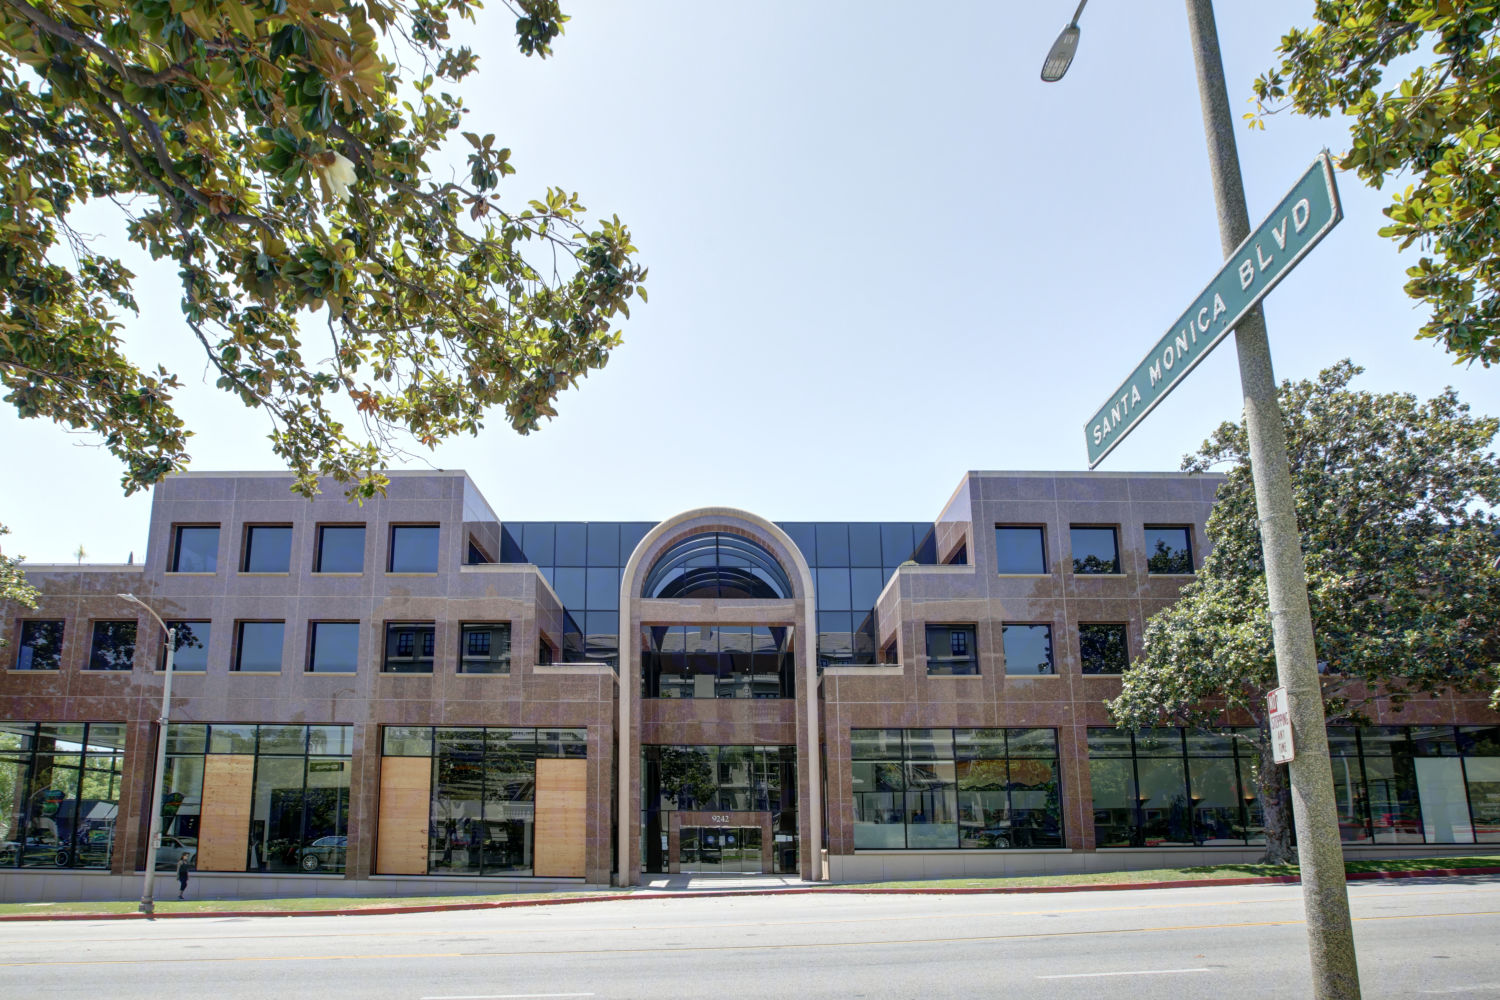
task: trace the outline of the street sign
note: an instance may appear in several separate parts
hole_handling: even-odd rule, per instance
[[[1286,687],[1279,687],[1269,692],[1267,696],[1268,717],[1273,746],[1274,759],[1277,764],[1288,763],[1294,759],[1295,751]]]
[[[1342,217],[1330,157],[1324,151],[1271,214],[1239,246],[1205,288],[1085,427],[1090,469],[1095,467],[1183,379]]]

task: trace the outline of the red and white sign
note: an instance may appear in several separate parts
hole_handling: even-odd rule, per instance
[[[1291,762],[1295,755],[1295,749],[1286,688],[1280,686],[1267,694],[1268,715],[1275,762],[1279,764]]]

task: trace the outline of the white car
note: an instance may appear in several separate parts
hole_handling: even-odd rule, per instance
[[[161,846],[156,849],[156,869],[175,870],[180,857],[187,856],[190,867],[195,865],[197,846],[196,838],[167,835],[163,835]]]

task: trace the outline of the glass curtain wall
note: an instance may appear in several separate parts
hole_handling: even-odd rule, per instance
[[[909,559],[927,565],[937,563],[934,525],[930,522],[848,523],[781,522],[780,526],[799,548],[813,572],[817,603],[818,656],[821,664],[840,663],[872,664],[876,662],[874,606],[879,594],[899,565]],[[588,659],[618,664],[619,596],[621,574],[637,544],[653,526],[650,522],[509,522],[502,525],[500,561],[536,564],[557,593],[566,610],[564,660]]]
[[[125,727],[118,723],[60,723],[0,722],[0,867],[107,869],[114,849]]]
[[[1064,846],[1056,731],[1051,729],[851,729],[851,748],[856,849],[1025,849]]]
[[[735,625],[646,626],[642,628],[642,696],[648,698],[688,699],[701,698],[793,698],[795,670],[791,627]]]
[[[796,872],[798,848],[796,747],[790,746],[649,745],[642,748],[642,871],[649,872],[669,871],[668,851],[672,814],[678,811],[705,812],[770,813],[773,839],[773,871],[780,873]],[[748,822],[725,825],[750,827]]]
[[[1500,726],[1334,727],[1328,733],[1341,840],[1347,844],[1500,843]],[[1089,728],[1088,741],[1097,847],[1239,846],[1264,843],[1264,823],[1258,788],[1259,755],[1251,742],[1255,730],[1236,731],[1247,739],[1168,728],[1133,734],[1112,728]]]
[[[432,758],[428,829],[427,874],[469,876],[532,875],[533,864],[536,763],[537,758],[587,758],[587,730],[583,728],[454,727],[383,727],[383,755]]]
[[[172,867],[179,852],[196,852],[203,819],[203,783],[208,756],[224,754],[253,756],[249,827],[247,831],[245,872],[342,872],[345,866],[351,771],[352,727],[328,725],[175,724],[169,727],[162,810],[163,846],[157,853],[157,868]]]

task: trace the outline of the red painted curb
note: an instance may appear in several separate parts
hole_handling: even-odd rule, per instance
[[[493,909],[605,902],[744,896],[826,894],[891,895],[1041,894],[1098,891],[1124,891],[1195,887],[1298,883],[1300,876],[1284,875],[1130,883],[1021,887],[936,887],[886,888],[842,886],[736,890],[612,893],[587,896],[466,903],[453,903],[315,910],[231,910],[158,913],[151,917],[136,913],[0,915],[0,922],[31,921],[76,921],[262,917],[307,917],[396,914]],[[1426,877],[1455,877],[1481,875],[1500,875],[1500,865],[1468,868],[1349,873],[1347,881],[1394,880]]]

